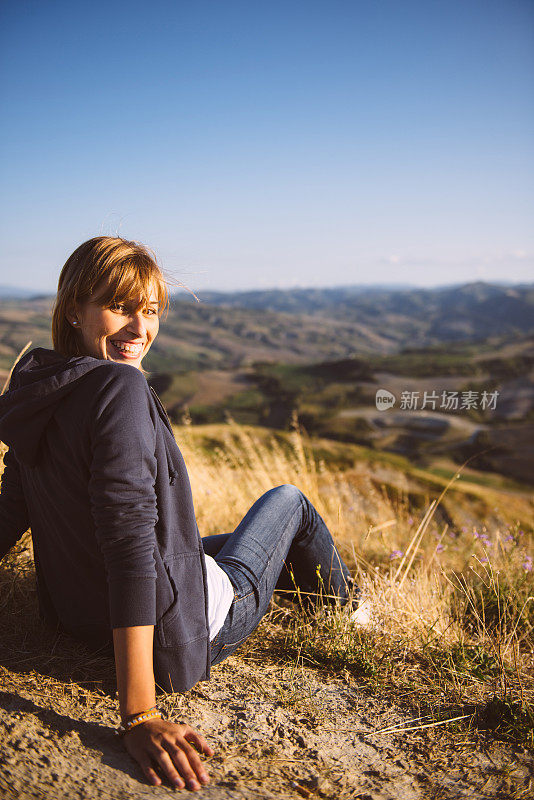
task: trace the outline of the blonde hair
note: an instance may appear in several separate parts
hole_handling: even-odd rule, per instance
[[[79,246],[66,261],[59,276],[58,287],[52,318],[52,335],[54,350],[67,357],[81,355],[76,331],[67,318],[67,313],[77,304],[81,304],[98,295],[98,302],[105,308],[117,302],[137,302],[137,310],[149,302],[152,289],[156,291],[159,315],[168,309],[169,298],[166,280],[151,250],[139,243],[116,237],[101,236],[90,239]]]

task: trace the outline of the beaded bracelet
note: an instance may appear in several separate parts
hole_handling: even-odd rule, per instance
[[[140,712],[138,712],[134,714],[128,715],[121,720],[122,724],[125,725],[128,721],[133,719],[137,717],[141,714],[144,714],[157,710],[157,708],[156,704],[151,707],[150,708]]]
[[[152,718],[162,718],[161,712],[160,712],[154,707],[151,709],[136,715],[125,723],[122,723],[116,728],[115,733],[120,736],[123,736],[134,727]]]

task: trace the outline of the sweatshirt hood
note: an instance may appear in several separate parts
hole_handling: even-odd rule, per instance
[[[109,362],[89,356],[65,357],[53,350],[42,348],[34,348],[22,357],[13,370],[8,391],[0,397],[0,440],[13,449],[18,460],[30,466],[36,466],[41,438],[58,404],[74,387],[77,381],[89,372]]]

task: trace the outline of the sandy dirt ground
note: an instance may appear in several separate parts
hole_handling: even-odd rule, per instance
[[[213,669],[211,681],[201,683],[188,693],[161,696],[160,706],[170,718],[189,722],[205,734],[216,754],[206,762],[213,783],[195,794],[210,800],[269,800],[273,798],[352,798],[360,800],[415,800],[419,798],[525,798],[534,796],[534,758],[529,752],[486,740],[477,746],[460,730],[454,734],[440,726],[405,732],[401,728],[420,725],[416,712],[399,698],[396,703],[361,689],[352,676],[328,677],[314,669],[262,662],[246,653],[232,657]],[[151,787],[114,732],[118,717],[113,684],[97,689],[50,675],[0,666],[0,796],[5,800],[16,798],[43,800],[162,798],[175,791],[168,785]]]

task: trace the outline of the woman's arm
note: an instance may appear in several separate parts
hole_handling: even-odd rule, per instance
[[[114,628],[113,634],[117,680],[121,719],[125,719],[148,709],[155,705],[155,685],[152,658],[154,626],[147,625],[134,627]]]
[[[89,492],[96,537],[102,553],[108,580],[110,622],[113,633],[120,706],[122,715],[131,716],[149,709],[155,703],[155,683],[153,669],[153,646],[154,626],[157,618],[155,549],[157,545],[155,527],[158,518],[155,483],[158,467],[155,455],[156,434],[150,411],[149,390],[145,379],[136,368],[121,365],[122,369],[107,369],[106,381],[96,399],[90,432],[92,457],[90,468]],[[138,762],[151,783],[159,785],[161,780],[155,769],[159,768],[171,782],[183,789],[185,779],[189,788],[198,788],[209,779],[192,744],[207,755],[213,755],[204,738],[189,726],[152,718],[124,733],[124,743],[129,753]]]
[[[124,735],[124,742],[127,750],[138,762],[149,780],[155,785],[161,784],[161,780],[153,767],[158,767],[172,784],[180,788],[199,789],[210,781],[197,750],[209,756],[214,754],[204,738],[188,725],[175,723],[165,720],[154,718],[136,726]],[[113,635],[120,710],[123,723],[129,717],[147,710],[155,704],[155,684],[152,660],[154,625],[114,628]]]
[[[4,471],[1,478],[0,507],[0,561],[30,526],[29,516],[21,480],[20,467],[14,454],[10,448],[4,455]]]

